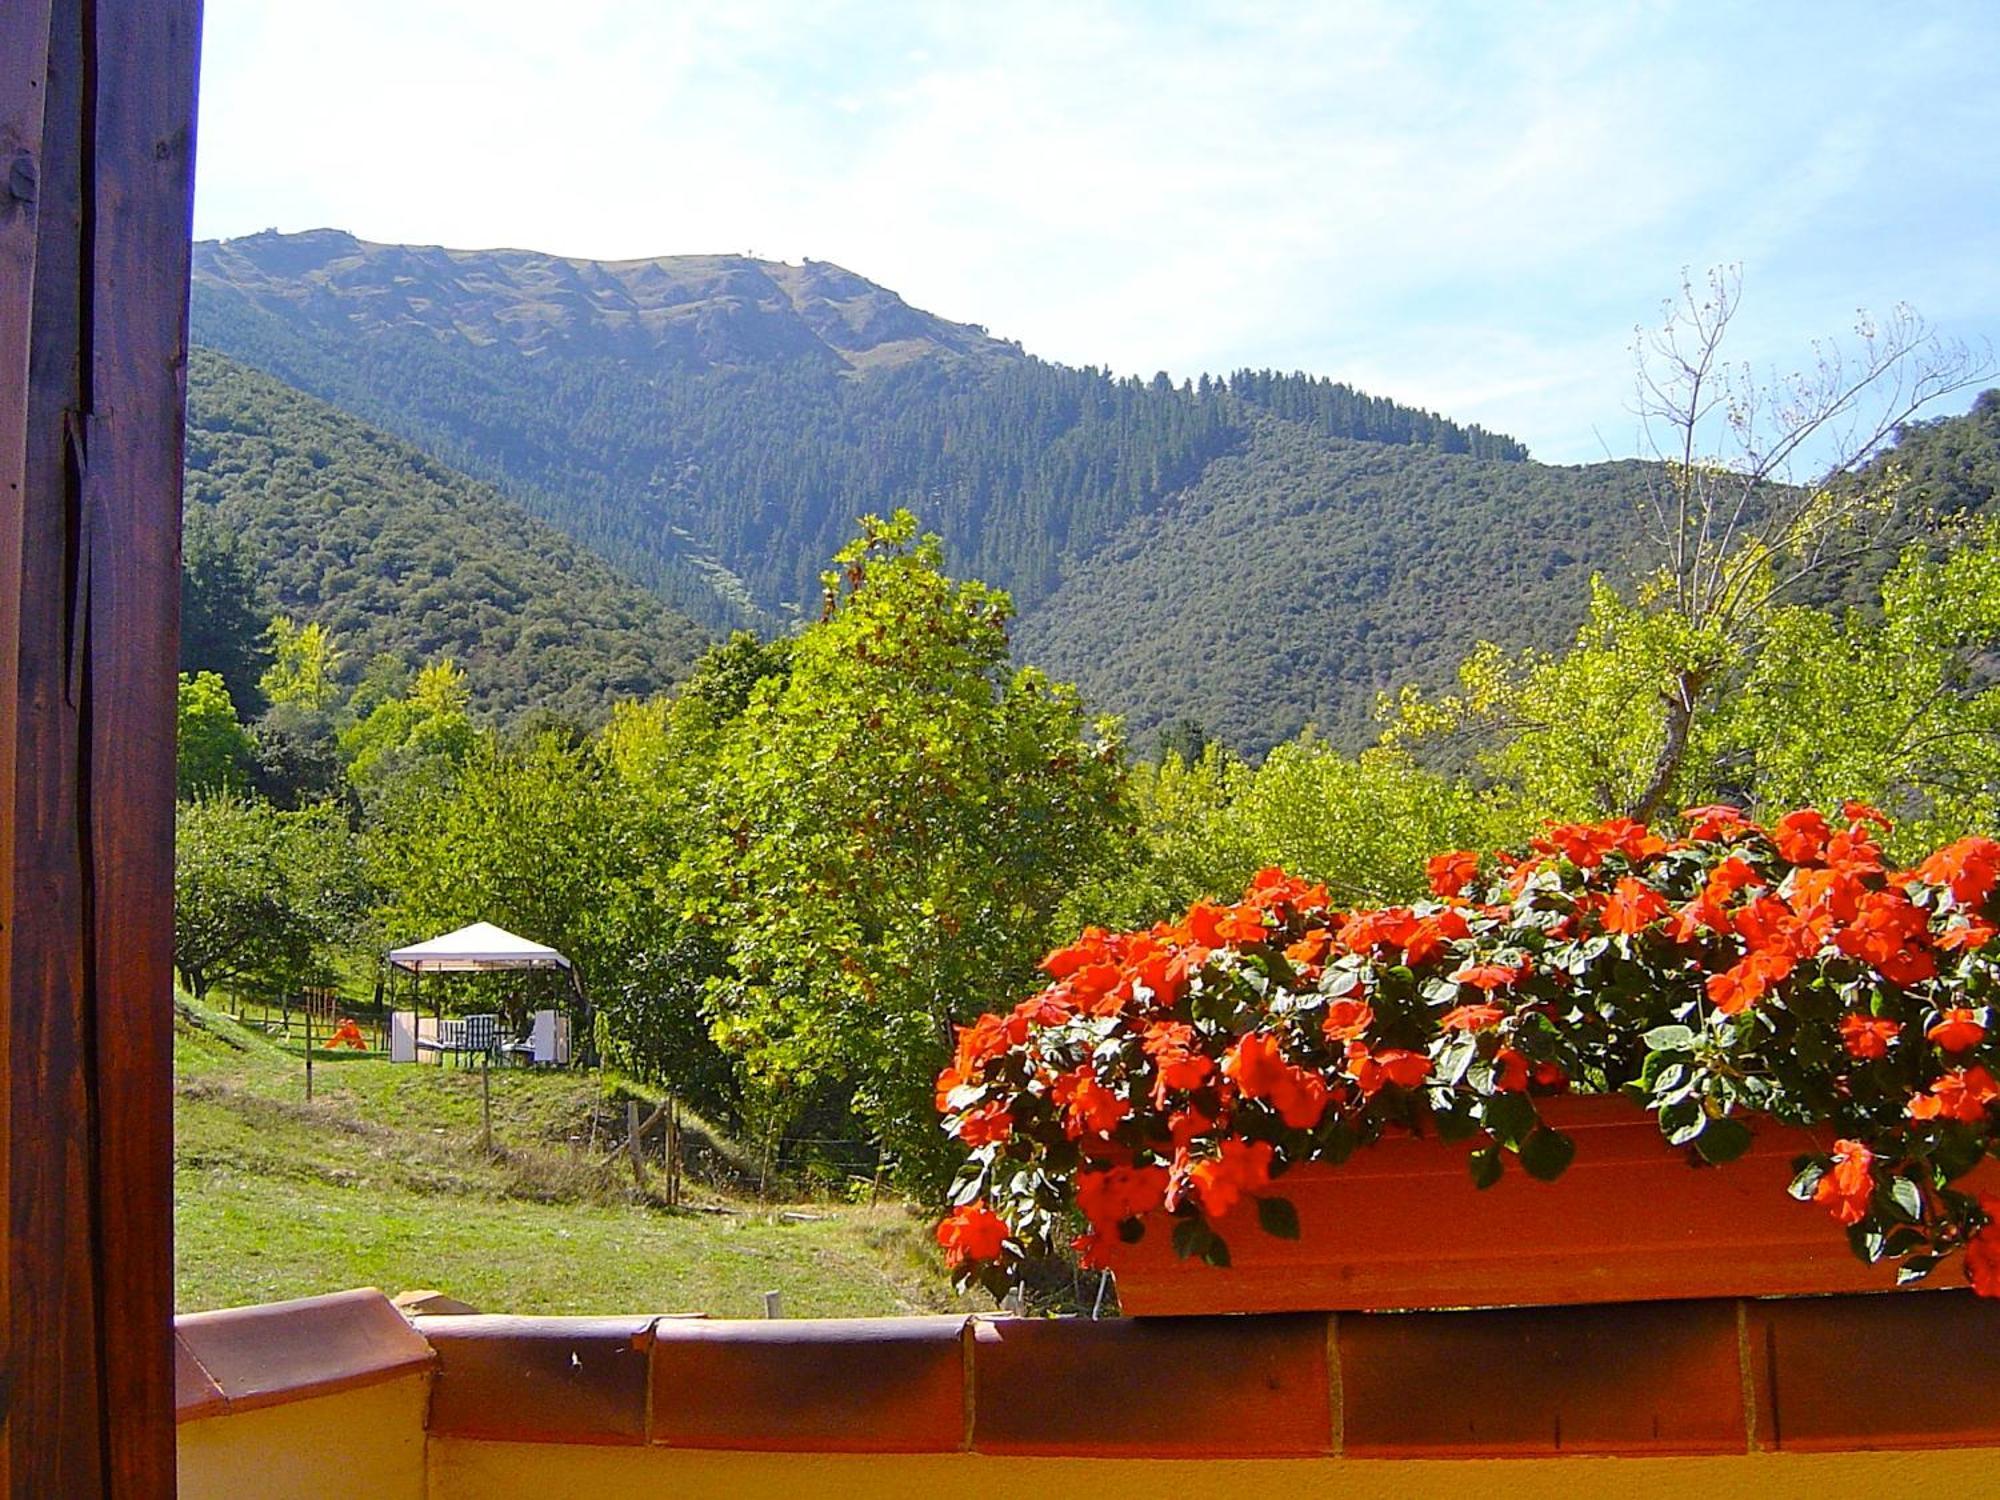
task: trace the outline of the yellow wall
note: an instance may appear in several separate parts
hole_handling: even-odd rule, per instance
[[[1084,1496],[1091,1500],[1157,1500],[1162,1495],[1195,1494],[1215,1500],[1269,1500],[1275,1496],[1337,1496],[1344,1500],[1568,1500],[1599,1495],[1624,1500],[1826,1500],[1845,1495],[1980,1496],[2000,1493],[2000,1449],[1663,1459],[1576,1458],[1466,1461],[1296,1460],[1207,1462],[1017,1459],[964,1455],[895,1456],[709,1452],[655,1448],[595,1448],[437,1440],[430,1445],[430,1500],[552,1500],[555,1496],[588,1495],[593,1500],[656,1500],[668,1494],[676,1500],[806,1500],[851,1494],[877,1500],[939,1500],[939,1496]]]
[[[179,1493],[188,1500],[329,1500],[333,1497],[366,1497],[370,1500],[425,1500],[425,1423],[431,1374],[422,1372],[336,1394],[182,1423],[178,1433]],[[566,1489],[542,1490],[536,1500],[556,1500]]]

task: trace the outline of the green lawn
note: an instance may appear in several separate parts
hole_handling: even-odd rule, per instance
[[[902,1207],[775,1206],[696,1191],[693,1208],[673,1212],[637,1198],[627,1169],[608,1151],[623,1110],[593,1075],[505,1070],[492,1074],[495,1150],[482,1149],[478,1074],[370,1059],[315,1062],[315,1100],[305,1102],[302,1058],[208,1010],[187,1009],[177,1034],[176,1222],[178,1306],[194,1310],[359,1286],[439,1288],[484,1310],[538,1313],[697,1311],[719,1316],[761,1316],[763,1293],[779,1290],[789,1316],[876,1315],[956,1307],[922,1221]]]

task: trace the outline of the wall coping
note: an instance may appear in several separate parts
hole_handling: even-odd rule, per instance
[[[744,1321],[635,1317],[403,1316],[371,1290],[180,1318],[175,1342],[183,1421],[434,1370],[428,1433],[453,1440],[842,1453],[937,1453],[1110,1458],[1282,1457],[1437,1458],[1712,1455],[2000,1446],[2000,1305],[1960,1291],[1755,1300],[1726,1299],[1450,1312],[1307,1314],[1106,1320],[969,1317]]]

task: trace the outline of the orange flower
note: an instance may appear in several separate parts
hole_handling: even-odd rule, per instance
[[[1890,982],[1907,986],[1930,978],[1936,973],[1935,960],[1928,950],[1929,933],[1927,916],[1899,889],[1891,888],[1866,894],[1853,921],[1833,937],[1836,948],[1867,963]]]
[[[1967,918],[1948,926],[1934,941],[1937,948],[1944,951],[1975,951],[1984,947],[2000,934],[1994,925],[1978,918]]]
[[[1836,1141],[1831,1168],[1820,1180],[1814,1192],[1814,1201],[1827,1207],[1840,1224],[1851,1227],[1867,1215],[1875,1187],[1872,1168],[1875,1157],[1863,1143],[1849,1140]]]
[[[1681,816],[1689,822],[1688,838],[1699,841],[1723,841],[1749,826],[1747,816],[1737,807],[1721,804],[1715,804],[1686,809]]]
[[[1053,1099],[1063,1112],[1065,1133],[1072,1139],[1107,1136],[1129,1116],[1129,1108],[1124,1097],[1100,1084],[1090,1066],[1085,1065],[1058,1078],[1051,1092]]]
[[[1976,1018],[1977,1013],[1973,1008],[1960,1008],[1944,1009],[1940,1020],[1926,1031],[1926,1037],[1948,1053],[1960,1053],[1978,1045],[1985,1039],[1986,1029]]]
[[[1277,1036],[1267,1033],[1246,1034],[1224,1057],[1223,1072],[1234,1079],[1245,1097],[1270,1103],[1289,1127],[1306,1130],[1316,1125],[1324,1113],[1329,1094],[1323,1079],[1316,1073],[1293,1066],[1284,1059]]]
[[[1669,912],[1669,904],[1659,892],[1642,880],[1628,875],[1619,879],[1602,915],[1603,928],[1608,933],[1634,935],[1642,932]]]
[[[1331,1041],[1350,1041],[1363,1035],[1374,1022],[1373,1009],[1366,1001],[1350,998],[1337,998],[1330,1002],[1322,1027],[1325,1036]]]
[[[1950,888],[1956,903],[1962,907],[1977,907],[1983,904],[2000,878],[2000,841],[1975,836],[1961,839],[1935,852],[1917,867],[1916,874],[1927,883]]]
[[[1314,927],[1299,939],[1288,945],[1284,950],[1287,960],[1296,965],[1311,966],[1319,964],[1326,954],[1331,942],[1331,933],[1325,927]]]
[[[1469,936],[1470,930],[1466,917],[1459,910],[1448,908],[1410,922],[1401,940],[1406,965],[1416,966],[1427,962],[1441,952],[1447,942]]]
[[[1164,1166],[1152,1165],[1143,1167],[1113,1167],[1101,1170],[1085,1170],[1076,1175],[1075,1196],[1078,1209],[1096,1230],[1113,1229],[1124,1220],[1142,1216],[1163,1204],[1170,1176]]]
[[[1524,959],[1519,965],[1508,965],[1495,963],[1462,965],[1449,976],[1452,981],[1473,987],[1487,993],[1498,989],[1511,987],[1529,972],[1529,962]]]
[[[1049,953],[1042,961],[1041,967],[1054,978],[1061,979],[1068,977],[1087,965],[1105,963],[1110,960],[1109,936],[1104,928],[1092,926],[1086,927],[1075,943]]]
[[[1478,878],[1479,855],[1474,851],[1457,850],[1434,855],[1425,863],[1431,893],[1442,898],[1457,897]]]
[[[1771,832],[1773,843],[1782,857],[1794,864],[1812,863],[1821,859],[1832,831],[1823,815],[1816,810],[1808,808],[1788,813],[1778,820]]]
[[[1004,1101],[992,1101],[967,1112],[960,1120],[956,1132],[956,1138],[969,1149],[1004,1142],[1012,1136],[1012,1117]]]
[[[1164,1107],[1164,1094],[1171,1090],[1189,1091],[1202,1087],[1211,1077],[1213,1066],[1211,1060],[1196,1049],[1194,1028],[1186,1023],[1165,1022],[1149,1027],[1142,1046],[1157,1067],[1157,1077],[1153,1095],[1155,1107]]]
[[[1442,1031],[1479,1031],[1496,1025],[1509,1013],[1502,1007],[1486,1001],[1456,1007],[1439,1018],[1438,1025]]]
[[[969,1263],[994,1261],[999,1258],[1010,1231],[1006,1223],[982,1201],[956,1208],[937,1227],[936,1240],[943,1249],[948,1266],[955,1271]]]
[[[1365,1097],[1372,1098],[1388,1085],[1410,1088],[1421,1084],[1431,1071],[1432,1061],[1426,1054],[1388,1047],[1374,1052],[1359,1040],[1348,1043],[1345,1064]]]
[[[1232,1137],[1223,1142],[1218,1156],[1194,1163],[1186,1173],[1198,1196],[1203,1214],[1212,1221],[1226,1217],[1246,1193],[1255,1193],[1271,1185],[1270,1168],[1275,1148],[1268,1142],[1252,1142]]]
[[[1596,824],[1550,824],[1532,846],[1543,853],[1558,853],[1580,869],[1589,870],[1601,864],[1606,855],[1616,852],[1635,862],[1666,850],[1665,841],[1650,833],[1641,825],[1629,819],[1619,818]]]
[[[1887,1055],[1889,1045],[1901,1032],[1900,1022],[1859,1012],[1849,1012],[1841,1017],[1840,1026],[1843,1047],[1853,1057],[1864,1060],[1878,1059]]]
[[[1985,1067],[1975,1066],[1971,1068],[1945,1073],[1933,1084],[1930,1093],[1913,1097],[1905,1109],[1910,1118],[1922,1120],[1941,1119],[1977,1124],[1984,1119],[1989,1105],[2000,1096],[2000,1085]]]

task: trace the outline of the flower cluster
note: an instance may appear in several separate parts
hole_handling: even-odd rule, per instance
[[[1729,806],[1691,809],[1677,838],[1625,821],[1549,826],[1524,855],[1441,854],[1428,863],[1432,900],[1376,909],[1335,912],[1324,888],[1266,869],[1236,904],[1197,903],[1180,921],[1126,934],[1093,929],[1044,960],[1049,986],[1015,1007],[964,1027],[935,1097],[947,1129],[969,1152],[938,1237],[959,1280],[1004,1290],[1023,1260],[1068,1239],[1084,1264],[1166,1222],[1179,1253],[1227,1264],[1223,1227],[1250,1205],[1266,1233],[1296,1234],[1297,1217],[1278,1189],[1285,1170],[1305,1161],[1337,1162],[1390,1131],[1420,1130],[1467,1142],[1470,1172],[1482,1187],[1499,1180],[1511,1155],[1528,1174],[1553,1179],[1569,1165],[1574,1143],[1542,1120],[1539,1100],[1567,1091],[1626,1094],[1654,1113],[1668,1145],[1717,1166],[1743,1153],[1758,1114],[1818,1130],[1832,1149],[1800,1160],[1791,1193],[1826,1210],[1866,1261],[1895,1260],[1910,1280],[1958,1250],[1978,1291],[2000,1296],[2000,1204],[1953,1186],[2000,1146],[2000,1039],[1992,1011],[2000,985],[2000,841],[1966,837],[1905,871],[1884,859],[1882,814],[1851,803],[1838,821],[1805,809],[1762,827]]]

